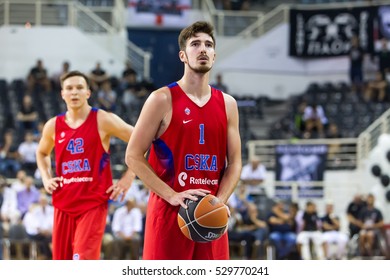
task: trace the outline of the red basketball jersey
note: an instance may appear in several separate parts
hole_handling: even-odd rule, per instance
[[[106,192],[107,188],[112,185],[112,177],[110,163],[110,155],[103,148],[98,131],[97,116],[98,109],[92,108],[87,118],[84,123],[75,129],[68,126],[65,121],[65,114],[56,116],[55,137],[55,150],[56,176],[63,177],[63,186],[57,189],[53,194],[53,205],[59,209],[71,215],[76,216],[90,209],[107,202],[110,196]]]
[[[211,98],[204,106],[200,107],[187,96],[176,82],[169,86],[172,98],[172,117],[168,128],[161,136],[153,142],[149,157],[149,162],[159,177],[176,191],[181,192],[188,189],[195,189],[200,188],[210,190],[214,196],[217,192],[220,181],[225,170],[227,146],[227,118],[224,99],[222,92],[214,88],[211,89]],[[227,240],[226,235],[222,238],[209,244],[196,243],[186,238],[181,232],[177,223],[177,215],[179,207],[174,207],[153,193],[151,193],[148,206],[145,237],[144,259],[226,259],[229,253],[219,248],[223,247],[227,248]],[[198,250],[200,245],[203,250]],[[220,247],[220,243],[225,244]]]
[[[215,195],[225,168],[227,147],[227,118],[224,99],[222,92],[212,87],[211,99],[201,108],[196,104],[185,94],[177,83],[169,85],[171,91],[172,101],[172,117],[169,126],[160,138],[154,141],[149,158],[149,162],[158,175],[162,179],[176,191],[180,192],[184,190],[196,188],[204,188],[210,190],[213,195]]]

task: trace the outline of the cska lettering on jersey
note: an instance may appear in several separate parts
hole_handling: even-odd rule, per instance
[[[62,174],[64,175],[66,174],[79,172],[86,171],[90,171],[91,169],[88,159],[76,159],[78,160],[74,160],[65,162],[62,163]]]
[[[187,154],[185,157],[185,169],[188,170],[193,170],[212,171],[218,171],[217,162],[217,156],[215,155],[203,154]]]

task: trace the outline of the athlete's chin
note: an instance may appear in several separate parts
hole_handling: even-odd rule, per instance
[[[79,102],[70,102],[70,104],[68,104],[68,106],[69,108],[74,110],[80,108],[81,106]]]
[[[196,68],[198,69],[194,69],[196,73],[204,74],[209,72],[210,71],[212,67],[208,66],[202,66],[200,67]]]

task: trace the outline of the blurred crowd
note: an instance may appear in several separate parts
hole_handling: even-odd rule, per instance
[[[343,213],[334,213],[335,206],[333,201],[326,201],[323,209],[318,209],[316,200],[307,200],[302,208],[298,202],[270,197],[269,193],[264,184],[266,177],[266,169],[257,157],[243,166],[240,182],[227,203],[230,211],[228,232],[232,259],[304,259],[340,259],[386,257],[389,252],[384,241],[384,227],[382,211],[375,206],[375,198],[373,194],[359,195],[354,196]],[[3,246],[1,258],[10,259],[26,259],[30,258],[51,259],[51,234],[53,219],[53,208],[50,195],[46,194],[42,186],[34,184],[34,178],[21,168],[13,182],[9,184],[4,176],[0,176],[0,189],[1,229],[0,234]],[[149,191],[138,179],[133,184],[123,201],[110,201],[105,234],[101,246],[101,259],[142,259],[143,236]],[[35,257],[31,255],[32,243],[37,247]],[[346,227],[342,227],[343,216],[348,223]],[[22,238],[23,242],[14,242],[17,238]]]

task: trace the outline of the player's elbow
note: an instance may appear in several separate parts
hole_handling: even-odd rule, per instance
[[[134,155],[131,153],[127,152],[125,158],[125,162],[129,169],[134,170],[136,160],[135,159]]]

